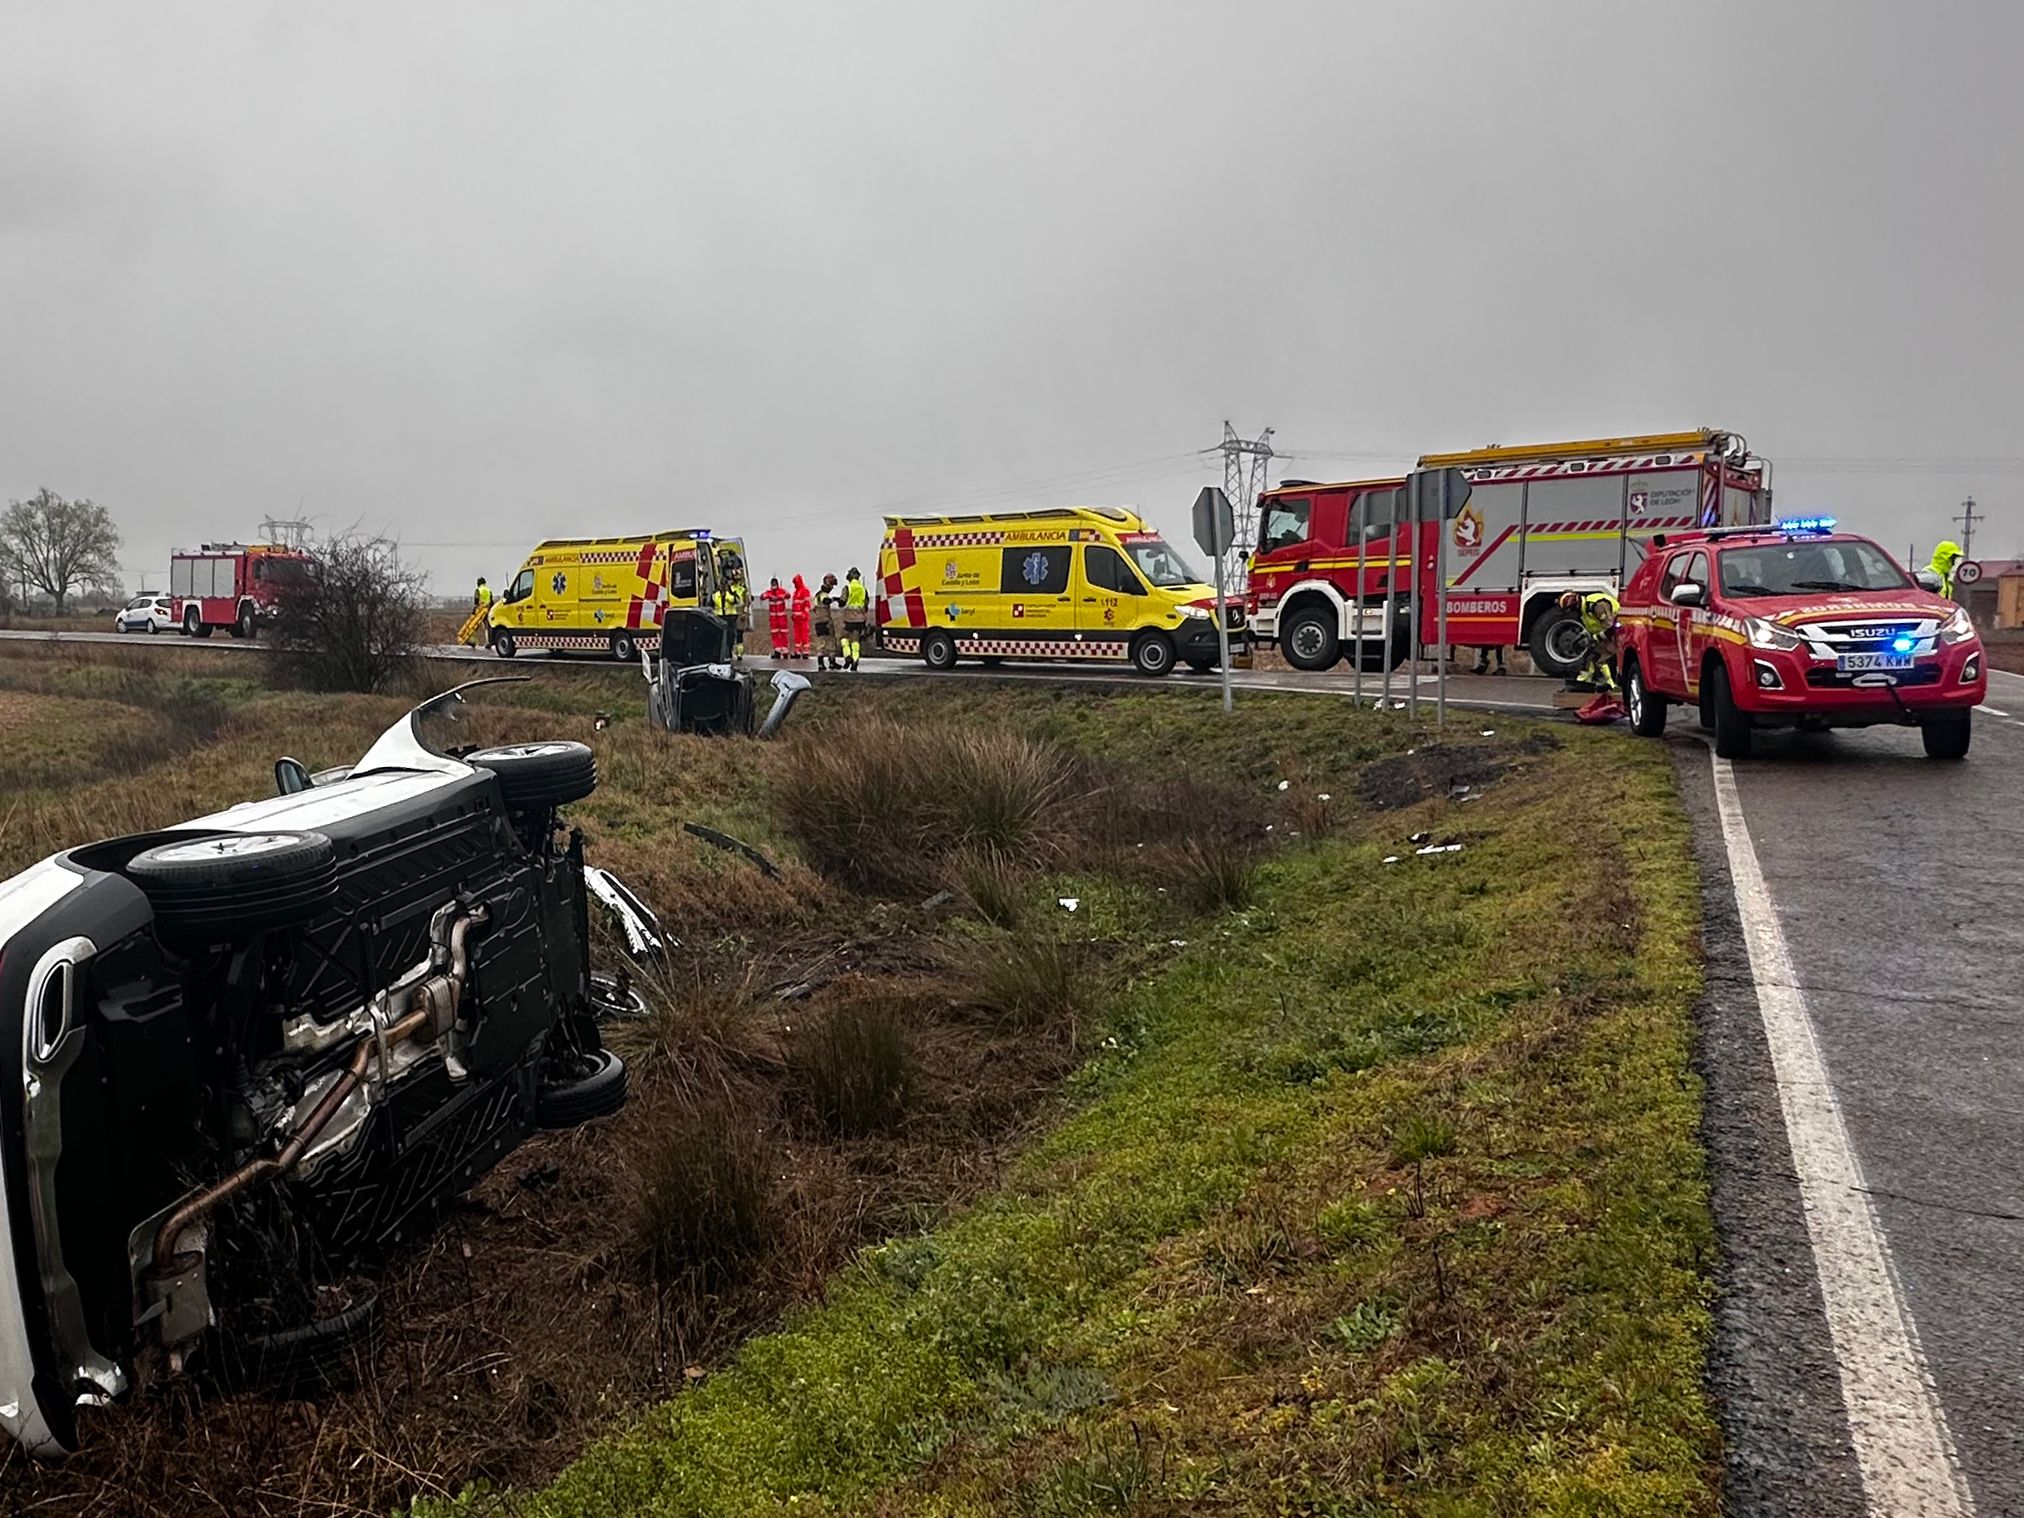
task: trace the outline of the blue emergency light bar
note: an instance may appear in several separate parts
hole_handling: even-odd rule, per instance
[[[1778,519],[1773,525],[1773,530],[1785,533],[1830,533],[1837,529],[1837,518],[1829,516]]]

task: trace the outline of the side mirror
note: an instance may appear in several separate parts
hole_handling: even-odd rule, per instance
[[[1705,587],[1698,582],[1684,581],[1676,586],[1670,596],[1670,600],[1677,605],[1691,607],[1701,607],[1706,603]]]
[[[274,767],[277,794],[282,795],[298,794],[312,788],[314,783],[304,764],[290,756],[276,760]]]
[[[1929,568],[1919,568],[1913,572],[1913,577],[1919,588],[1934,594],[1942,593],[1943,586],[1940,576]]]

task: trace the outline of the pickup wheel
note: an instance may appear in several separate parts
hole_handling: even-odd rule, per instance
[[[1963,759],[1969,751],[1972,733],[1971,718],[1966,712],[1955,716],[1928,720],[1921,725],[1921,736],[1925,752],[1930,759],[1951,761]]]
[[[1731,760],[1749,758],[1752,752],[1753,736],[1750,717],[1738,707],[1734,699],[1726,666],[1717,662],[1711,667],[1706,681],[1707,695],[1713,727],[1715,753]]]
[[[1666,724],[1669,703],[1667,698],[1652,691],[1647,684],[1639,662],[1634,655],[1625,659],[1624,684],[1627,713],[1633,731],[1640,736],[1657,737],[1662,735]]]
[[[311,831],[206,836],[159,844],[132,857],[125,872],[149,899],[159,935],[166,941],[185,945],[237,941],[254,931],[305,924],[329,906],[337,894],[335,852],[329,837]]]
[[[557,806],[588,797],[597,785],[596,757],[584,743],[557,740],[480,749],[466,756],[465,763],[491,772],[498,778],[508,810],[517,812]]]
[[[536,1097],[535,1121],[538,1127],[549,1130],[565,1129],[616,1113],[624,1106],[628,1095],[625,1063],[613,1052],[600,1048],[559,1068],[552,1066],[546,1071]]]
[[[1579,612],[1555,605],[1542,614],[1534,624],[1528,642],[1528,649],[1535,667],[1541,673],[1563,679],[1575,674],[1581,667],[1587,654],[1589,641]]]
[[[1321,671],[1332,667],[1340,660],[1341,646],[1335,617],[1331,609],[1317,605],[1308,605],[1299,608],[1286,619],[1279,632],[1280,649],[1285,660],[1293,668],[1305,671]]]

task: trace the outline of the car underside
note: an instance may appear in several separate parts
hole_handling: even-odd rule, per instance
[[[593,996],[583,838],[557,812],[596,785],[589,749],[555,742],[459,753],[425,741],[424,716],[454,709],[455,692],[392,729],[357,766],[319,785],[290,760],[277,767],[284,794],[160,832],[72,848],[0,885],[0,1033],[22,1051],[22,1080],[0,1082],[0,1425],[36,1453],[76,1447],[76,1410],[190,1366],[287,1375],[367,1326],[373,1303],[354,1289],[359,1265],[428,1231],[444,1207],[537,1128],[570,1126],[614,1112],[625,1098],[625,1068],[601,1043]]]

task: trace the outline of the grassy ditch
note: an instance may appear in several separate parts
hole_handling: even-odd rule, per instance
[[[1687,1063],[1697,909],[1684,832],[1664,765],[1643,751],[1578,735],[1530,758],[1473,804],[1438,799],[1344,817],[1313,839],[1311,797],[1269,789],[1260,817],[1309,811],[1305,842],[1263,862],[1243,910],[1207,918],[1094,1001],[1093,1057],[1075,1079],[1073,1112],[1024,1153],[998,1190],[947,1225],[866,1250],[832,1283],[822,1306],[746,1346],[726,1368],[596,1447],[545,1493],[419,1509],[521,1515],[1082,1512],[1691,1514],[1715,1512],[1715,1431],[1700,1382],[1712,1237],[1695,1134],[1699,1097]],[[1161,722],[1055,698],[1032,727],[1155,744]],[[1399,775],[1455,769],[1453,750],[1363,774],[1379,795],[1404,800]],[[1402,844],[1423,826],[1464,842],[1461,853],[1421,858]],[[1479,743],[1458,757],[1481,771],[1511,756]],[[1319,763],[1296,731],[1289,758]]]

